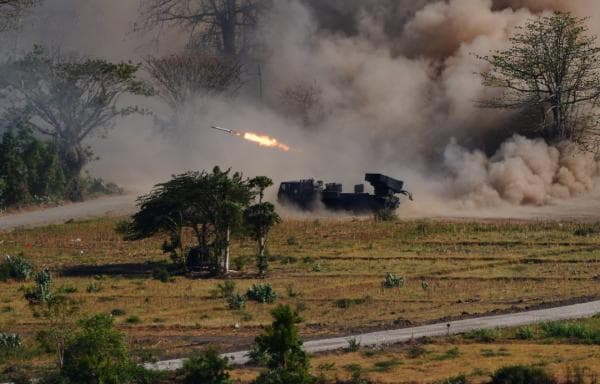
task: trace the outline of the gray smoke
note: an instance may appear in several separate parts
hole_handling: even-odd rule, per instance
[[[93,170],[128,187],[144,189],[168,175],[190,169],[207,169],[216,164],[243,170],[247,175],[268,174],[276,180],[314,177],[351,183],[358,182],[365,171],[380,171],[406,180],[408,189],[417,192],[415,206],[452,206],[466,209],[512,205],[542,205],[577,196],[595,195],[599,173],[597,161],[566,143],[553,147],[542,142],[512,135],[514,121],[504,112],[478,109],[474,102],[491,92],[483,88],[476,73],[485,68],[476,56],[507,47],[507,40],[514,28],[533,16],[558,10],[571,11],[580,16],[590,16],[591,32],[599,32],[600,3],[592,0],[422,0],[409,2],[388,0],[278,0],[260,28],[265,54],[262,72],[263,100],[258,100],[258,81],[251,65],[246,89],[238,99],[201,99],[190,104],[175,137],[165,138],[152,129],[153,119],[144,116],[122,120],[108,139],[94,144],[102,159],[93,165]],[[138,10],[136,2],[55,0],[38,10],[29,27],[18,36],[17,50],[35,43],[60,44],[65,48],[114,59],[139,60],[147,54],[162,54],[183,48],[186,37],[172,31],[163,31],[158,41],[155,34],[132,32]],[[281,89],[300,83],[315,84],[320,88],[324,115],[315,128],[307,129],[281,112]],[[208,130],[214,124],[238,130],[260,132],[274,136],[295,149],[288,153],[261,148],[236,138]],[[158,101],[139,101],[160,111],[165,109]]]

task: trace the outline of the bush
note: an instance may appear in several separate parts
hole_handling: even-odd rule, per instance
[[[541,368],[518,365],[514,366],[510,366],[501,368],[495,372],[492,378],[491,384],[556,384],[556,380],[549,375]]]
[[[52,278],[51,275],[47,269],[44,270],[36,274],[35,279],[36,286],[26,289],[24,296],[29,303],[33,305],[47,302],[51,300],[53,296],[51,289]]]
[[[385,208],[379,210],[374,213],[374,217],[376,221],[382,222],[385,221],[393,221],[397,220],[397,217],[395,209],[389,208]]]
[[[218,284],[215,289],[211,292],[213,297],[216,298],[220,298],[227,299],[234,294],[236,286],[235,282],[231,280],[227,280],[222,283]]]
[[[496,329],[480,329],[478,330],[474,330],[464,335],[464,338],[480,342],[489,343],[495,341],[498,337]]]
[[[382,283],[382,287],[385,288],[393,288],[395,287],[400,288],[404,287],[405,283],[405,281],[404,277],[400,276],[395,276],[395,275],[391,273],[387,273],[385,280]]]
[[[575,339],[583,342],[600,344],[600,331],[592,329],[582,324],[571,323],[567,322],[555,321],[542,324],[541,328],[546,337],[551,337]]]
[[[102,290],[102,286],[101,285],[96,283],[97,282],[91,282],[86,288],[86,292],[89,293],[96,293],[101,291]]]
[[[111,310],[111,315],[116,317],[117,316],[122,316],[126,314],[126,311],[122,309],[118,308]]]
[[[351,306],[364,304],[367,303],[371,303],[373,300],[371,296],[364,296],[366,297],[353,299],[345,298],[339,299],[335,301],[335,305],[339,308],[346,309],[350,308]]]
[[[199,383],[206,384],[228,384],[232,383],[228,372],[231,368],[227,358],[222,358],[215,350],[211,349],[204,352],[198,353],[184,361],[183,367],[178,371],[178,375],[181,379],[181,382],[185,384],[195,384]]]
[[[246,269],[248,265],[250,265],[254,259],[252,257],[246,256],[238,256],[232,260],[233,265],[237,271],[242,272]]]
[[[277,299],[277,295],[273,288],[270,284],[253,284],[251,288],[247,291],[246,296],[251,300],[256,301],[260,303],[273,303]]]
[[[81,330],[66,345],[64,355],[64,364],[60,375],[72,383],[103,384],[138,383],[147,383],[152,381],[154,375],[130,362],[126,345],[123,334],[114,329],[114,322],[110,315],[95,315],[81,321]]]
[[[533,332],[531,327],[527,326],[523,326],[523,327],[518,328],[515,335],[517,339],[524,340],[528,340],[533,338]]]
[[[125,319],[125,322],[128,324],[139,324],[141,323],[141,319],[137,316],[133,315],[135,316],[130,316]]]
[[[0,267],[0,280],[6,280],[10,279],[17,280],[26,280],[30,278],[34,271],[32,264],[28,260],[24,258],[22,253],[17,256],[6,255],[4,261]]]
[[[349,352],[355,352],[359,350],[361,344],[359,340],[355,338],[351,338],[347,340],[348,344],[348,346],[346,350]]]
[[[231,294],[227,299],[228,308],[232,310],[240,310],[245,308],[246,301],[246,297],[237,293],[233,294]]]
[[[15,353],[19,349],[22,347],[22,342],[21,337],[17,334],[6,333],[0,332],[0,355],[11,355]]]

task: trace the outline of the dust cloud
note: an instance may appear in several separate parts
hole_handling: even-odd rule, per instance
[[[169,112],[156,98],[130,100],[154,110],[156,115],[123,118],[106,139],[92,143],[101,160],[91,164],[90,171],[117,182],[135,192],[142,192],[170,175],[193,169],[209,169],[215,165],[241,170],[248,175],[267,174],[277,182],[310,177],[353,184],[361,181],[364,172],[381,172],[404,180],[416,201],[403,204],[400,212],[409,216],[506,212],[529,212],[520,208],[550,210],[574,201],[597,202],[600,167],[596,159],[566,143],[555,146],[513,134],[511,116],[504,112],[478,109],[475,102],[490,94],[477,75],[486,65],[475,57],[507,47],[509,35],[529,18],[559,10],[589,17],[590,32],[599,33],[600,2],[589,0],[424,0],[405,2],[386,0],[284,0],[276,2],[260,24],[261,64],[247,63],[246,85],[237,98],[204,98],[191,101],[172,128],[161,132],[155,128],[155,118]],[[98,1],[54,0],[37,10],[29,25],[8,44],[13,52],[25,50],[36,42],[112,59],[140,61],[148,54],[160,55],[183,49],[187,38],[176,31],[162,30],[159,34],[133,32],[133,25],[139,14],[138,2],[114,0]],[[322,117],[309,129],[281,109],[281,90],[298,83],[313,84],[320,90]],[[288,153],[262,148],[229,135],[209,130],[212,125],[271,135],[294,149]]]

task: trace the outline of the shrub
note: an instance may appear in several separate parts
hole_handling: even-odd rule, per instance
[[[393,288],[395,287],[400,288],[404,287],[405,283],[405,281],[404,277],[400,276],[395,276],[395,275],[391,273],[387,273],[385,280],[382,283],[382,287],[385,288]]]
[[[233,265],[237,271],[243,272],[247,267],[253,260],[253,258],[248,256],[238,256],[232,260]]]
[[[522,340],[528,340],[533,338],[533,332],[531,327],[527,326],[522,326],[524,327],[519,327],[516,332],[516,338]]]
[[[393,221],[397,220],[397,216],[395,210],[391,208],[385,208],[379,210],[374,213],[374,216],[375,220],[380,222],[387,221]]]
[[[480,342],[489,343],[495,341],[498,337],[496,329],[480,329],[478,330],[474,330],[464,335],[464,338]]]
[[[349,352],[355,352],[359,350],[360,348],[361,343],[360,342],[357,338],[351,338],[347,340],[348,343],[348,347],[345,349]]]
[[[541,368],[518,365],[514,366],[510,366],[501,368],[495,372],[492,378],[491,384],[556,384],[556,380],[549,375]]]
[[[126,311],[122,309],[116,308],[111,311],[111,315],[116,317],[117,316],[121,316],[125,315]]]
[[[256,301],[260,303],[273,303],[277,299],[277,295],[270,283],[266,284],[253,284],[251,288],[247,290],[246,296],[251,300]]]
[[[140,324],[141,322],[141,318],[140,320],[139,316],[134,315],[126,318],[125,321],[128,324]]]
[[[584,342],[600,344],[600,331],[591,329],[582,324],[571,323],[567,322],[555,321],[542,324],[541,328],[546,337],[566,338],[579,340]]]
[[[170,282],[174,281],[174,280],[168,270],[164,267],[159,267],[161,268],[155,268],[152,273],[152,275],[153,279],[158,280],[164,283]]]
[[[373,299],[372,298],[371,296],[364,296],[366,297],[353,299],[345,298],[339,299],[335,301],[335,305],[339,308],[346,309],[350,308],[351,306],[364,304],[367,303],[371,303]]]
[[[178,371],[178,375],[181,379],[181,382],[185,384],[194,384],[198,383],[209,384],[228,384],[232,383],[228,371],[232,369],[227,358],[222,358],[213,348],[206,351],[196,354],[184,361],[183,367]]]
[[[89,293],[96,293],[101,291],[102,290],[102,286],[101,285],[96,283],[97,282],[91,282],[86,288],[86,292]]]
[[[21,337],[17,334],[6,333],[0,332],[0,356],[7,354],[13,354],[22,347],[22,342]]]
[[[60,374],[72,383],[88,383],[92,384],[109,383],[113,384],[130,382],[132,378],[132,365],[129,360],[128,353],[124,337],[121,333],[114,329],[114,320],[108,315],[97,315],[81,321],[81,330],[67,343],[64,354],[64,363]]]
[[[238,294],[240,293],[234,293],[236,294],[231,294],[227,299],[228,308],[232,310],[238,310],[243,309],[245,308],[246,300],[245,296]]]
[[[47,302],[51,300],[53,296],[51,289],[52,278],[51,275],[47,269],[44,270],[36,274],[35,279],[36,286],[26,289],[24,296],[29,303],[33,305]]]
[[[30,278],[34,271],[32,264],[28,260],[24,258],[22,253],[17,256],[6,255],[4,261],[0,267],[0,280],[6,280],[10,279],[17,280],[26,280]]]
[[[227,280],[222,283],[217,284],[216,288],[212,290],[212,296],[215,298],[221,298],[226,299],[233,295],[235,291],[236,285],[234,281],[230,280]]]

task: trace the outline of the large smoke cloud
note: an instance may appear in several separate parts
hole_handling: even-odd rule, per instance
[[[257,101],[256,78],[249,77],[247,90],[237,100],[203,100],[191,105],[186,120],[189,125],[177,130],[179,137],[166,140],[153,132],[151,118],[126,119],[108,139],[95,144],[103,159],[94,165],[95,170],[126,185],[143,184],[144,188],[170,173],[220,164],[253,174],[267,173],[277,181],[311,176],[355,182],[366,171],[381,171],[405,179],[420,201],[450,202],[462,208],[522,204],[543,205],[562,199],[594,192],[599,177],[598,164],[591,155],[581,153],[567,143],[552,147],[542,142],[512,135],[514,121],[505,113],[477,108],[475,101],[487,95],[476,73],[485,68],[475,56],[506,47],[511,31],[532,16],[557,10],[571,11],[580,16],[591,16],[590,27],[595,34],[600,5],[592,0],[423,0],[404,2],[389,0],[275,0],[273,10],[260,26],[266,54],[262,68],[264,99]],[[149,44],[149,37],[130,32],[138,10],[132,3],[115,0],[98,3],[57,0],[38,10],[40,15],[58,14],[76,21],[59,21],[57,31],[35,25],[22,40],[23,47],[35,40],[61,40],[68,48],[119,59],[138,59],[149,53],[160,54],[184,45],[184,39],[174,33],[162,37],[159,47]],[[301,81],[321,87],[325,118],[310,131],[280,113],[280,90]],[[299,150],[286,154],[263,150],[205,129],[215,123],[235,129],[259,131],[277,136]]]

